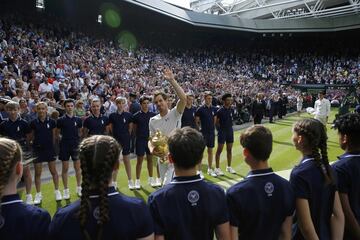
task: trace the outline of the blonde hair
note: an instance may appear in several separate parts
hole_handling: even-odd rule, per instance
[[[1,197],[2,199],[4,189],[10,178],[13,169],[16,164],[22,160],[22,151],[20,146],[16,141],[5,138],[0,138],[0,204],[1,202]],[[1,203],[0,205],[0,216],[1,214]]]

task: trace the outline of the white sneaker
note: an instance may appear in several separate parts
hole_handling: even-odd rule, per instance
[[[150,186],[152,187],[156,187],[156,182],[154,178],[153,177],[149,177],[148,181]]]
[[[61,201],[62,200],[62,196],[60,191],[59,190],[55,190],[55,200],[57,201]]]
[[[141,186],[140,179],[136,179],[135,182],[135,189],[140,190],[141,188]]]
[[[35,195],[34,203],[35,205],[39,205],[42,201],[42,196],[41,192],[37,193]]]
[[[70,194],[69,189],[64,189],[63,192],[63,199],[65,200],[69,200],[70,198]]]
[[[116,190],[118,186],[117,184],[117,181],[113,181],[112,184],[112,185]]]
[[[224,174],[220,168],[215,168],[214,173],[218,176],[220,176],[224,175]]]
[[[25,198],[25,203],[30,205],[35,204],[33,202],[33,198],[31,194],[27,194]]]
[[[156,187],[161,187],[162,186],[161,179],[160,178],[156,178]]]
[[[236,174],[236,172],[231,166],[227,166],[229,167],[226,167],[226,171],[232,174]]]
[[[82,189],[81,186],[77,186],[76,191],[78,197],[81,197],[82,193]]]
[[[135,187],[134,184],[133,180],[128,180],[128,186],[130,190],[134,190]]]
[[[204,177],[203,173],[201,172],[203,171],[197,171],[197,173],[195,174],[200,175],[200,178],[203,179]]]
[[[217,177],[217,175],[214,171],[214,170],[210,168],[207,170],[207,174],[211,176],[212,177]]]

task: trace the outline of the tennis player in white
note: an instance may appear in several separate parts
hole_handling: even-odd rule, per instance
[[[177,82],[174,77],[174,75],[170,69],[165,69],[164,73],[164,77],[171,85],[175,91],[179,99],[176,105],[173,109],[169,109],[167,100],[168,96],[163,92],[158,92],[154,93],[153,100],[159,112],[156,116],[152,117],[149,122],[149,126],[150,136],[154,135],[155,131],[159,129],[164,136],[169,136],[172,131],[177,128],[181,128],[181,119],[183,112],[185,108],[187,98],[185,92]],[[172,165],[167,162],[161,164],[158,159],[158,164],[161,178],[164,185],[170,182],[173,176],[174,169]],[[160,158],[167,157],[153,150],[149,141],[149,148],[153,155],[160,157]]]

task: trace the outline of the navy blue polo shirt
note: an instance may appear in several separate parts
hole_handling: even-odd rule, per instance
[[[66,114],[65,115],[58,119],[57,122],[57,126],[61,131],[62,138],[60,139],[63,141],[79,141],[80,138],[79,133],[79,129],[82,128],[82,122],[81,118],[75,116],[71,117]]]
[[[201,132],[203,133],[210,134],[214,133],[215,128],[214,123],[214,117],[216,113],[217,110],[216,107],[212,106],[208,107],[206,105],[202,105],[204,106],[199,107],[196,112],[195,115],[200,118],[201,126]]]
[[[148,203],[155,225],[155,234],[160,235],[164,235],[166,239],[185,239],[190,240],[207,239],[212,240],[214,236],[214,231],[217,226],[229,221],[229,219],[224,189],[214,184],[205,181],[197,175],[188,177],[175,177],[170,184],[166,185],[149,196]]]
[[[304,199],[308,200],[312,221],[319,239],[331,239],[330,226],[330,220],[333,210],[333,206],[336,187],[331,185],[325,185],[325,180],[322,172],[312,157],[305,157],[300,163],[300,164],[294,167],[290,176],[290,182],[295,194],[295,198]],[[294,234],[296,239],[304,239],[296,223],[294,224],[295,230]]]
[[[46,117],[43,123],[39,118],[38,118],[34,120],[30,123],[30,127],[34,132],[33,146],[42,148],[46,149],[49,145],[53,147],[53,129],[56,128],[56,123],[53,119]]]
[[[13,195],[3,196],[1,200],[0,230],[0,238],[3,240],[12,240],[35,239],[47,239],[48,233],[48,227],[50,223],[51,219],[49,213],[45,210],[32,205],[24,204],[17,193]]]
[[[88,129],[89,132],[87,133],[90,135],[101,135],[105,134],[106,127],[109,123],[109,121],[108,117],[101,115],[98,117],[96,117],[92,114],[84,120],[83,127]]]
[[[136,137],[146,139],[148,139],[149,135],[149,122],[152,117],[156,116],[157,115],[153,112],[148,111],[148,112],[139,111],[133,115],[133,123],[136,124]]]
[[[109,119],[109,123],[113,124],[112,125],[112,128],[113,134],[116,139],[118,139],[124,136],[130,135],[129,132],[129,125],[132,121],[132,119],[133,115],[129,112],[122,111],[124,112],[120,113],[118,112],[112,113],[110,114]]]
[[[130,240],[147,237],[154,232],[152,219],[148,208],[142,200],[135,198],[123,195],[115,190],[112,186],[108,191],[109,222],[104,225],[102,239],[119,239]],[[77,216],[80,208],[80,200],[58,210],[53,219],[49,227],[49,231],[50,239],[84,239],[84,236],[80,228],[79,220]],[[91,236],[96,236],[96,219],[99,213],[98,203],[98,199],[95,195],[91,197],[91,209],[86,227],[87,230]]]
[[[360,224],[360,152],[356,152],[352,153],[346,153],[339,157],[339,160],[332,165],[332,167],[335,171],[337,176],[338,191],[341,193],[344,193],[348,195],[350,206],[354,215],[357,220],[358,224]]]
[[[243,239],[251,240],[254,239],[278,239],[281,232],[282,225],[286,217],[293,215],[295,208],[295,201],[294,194],[288,181],[277,175],[276,175],[271,168],[268,169],[250,171],[245,179],[229,188],[227,192],[227,199],[230,217],[230,225],[238,227],[239,235]]]
[[[21,118],[18,118],[14,121],[8,119],[4,121],[0,124],[0,134],[9,138],[17,141],[21,144],[25,144],[26,140],[26,135],[30,133],[31,130],[29,125],[27,121]]]
[[[195,118],[196,108],[192,106],[189,108],[185,107],[182,117],[181,122],[181,127],[185,127],[188,126],[194,128],[196,127],[195,120]]]
[[[219,128],[222,130],[227,130],[232,129],[233,123],[234,110],[231,107],[227,108],[226,109],[223,105],[216,113],[216,116],[219,120]]]

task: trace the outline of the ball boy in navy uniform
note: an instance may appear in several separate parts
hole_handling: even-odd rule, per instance
[[[130,155],[130,147],[132,127],[132,119],[133,115],[129,112],[123,111],[126,104],[126,98],[119,97],[115,100],[117,108],[117,112],[111,113],[109,117],[109,129],[112,134],[122,147],[123,162],[124,162],[126,173],[128,177],[128,186],[131,190],[135,188],[131,173],[131,167],[129,155]],[[116,188],[117,185],[117,175],[118,171],[116,169],[113,174],[113,183]],[[140,190],[140,182],[136,182],[136,188]]]
[[[136,198],[128,197],[116,191],[112,184],[112,171],[120,166],[118,160],[120,151],[120,147],[116,140],[109,136],[101,136],[97,135],[84,139],[79,146],[79,157],[81,162],[82,176],[82,193],[81,200],[75,202],[57,211],[49,227],[50,239],[119,239],[130,240],[134,239],[153,240],[153,224],[149,210],[146,205],[142,200]]]
[[[21,156],[23,155],[19,144],[12,140],[4,138],[0,138],[0,171],[1,175],[0,182],[0,240],[7,240],[38,239],[47,239],[48,227],[51,219],[49,213],[45,210],[28,204],[24,204],[17,193],[17,184],[20,180],[23,172],[23,168]]]
[[[194,96],[194,95],[190,93],[191,94],[187,94],[187,99],[186,104],[181,120],[181,127],[190,126],[188,127],[196,128],[195,117],[196,108],[193,106]]]
[[[290,182],[294,191],[296,200],[296,222],[294,226],[293,239],[342,239],[344,230],[344,217],[332,170],[329,164],[327,156],[327,136],[325,126],[319,121],[315,119],[304,119],[295,123],[293,130],[293,134],[292,139],[296,149],[300,151],[303,157],[299,165],[292,170],[290,177]]]
[[[30,134],[31,130],[27,121],[19,117],[19,104],[15,102],[8,102],[5,106],[6,112],[7,110],[8,119],[5,119],[0,125],[0,134],[11,139],[15,140],[19,143],[23,150],[29,150],[30,146],[30,138],[31,138]],[[33,199],[31,194],[32,178],[29,166],[24,166],[24,177],[26,193],[26,204],[33,204]]]
[[[136,173],[136,182],[140,182],[142,163],[146,152],[147,167],[149,176],[149,184],[153,187],[160,186],[161,182],[159,177],[155,180],[153,177],[153,165],[152,156],[148,147],[149,131],[149,123],[150,119],[156,115],[155,113],[149,111],[149,106],[150,98],[145,96],[141,96],[140,99],[141,110],[134,114],[133,119],[133,129],[135,133],[136,139],[136,144],[135,151],[137,156]]]
[[[91,115],[87,117],[84,121],[83,126],[83,137],[85,138],[92,135],[106,135],[108,132],[109,118],[101,114],[100,110],[101,108],[101,104],[100,99],[96,98],[91,101],[90,110],[91,108]]]
[[[257,239],[261,240],[272,239],[291,239],[291,233],[292,216],[295,209],[295,201],[293,192],[288,181],[275,174],[269,166],[267,161],[270,156],[272,149],[272,135],[269,129],[262,126],[253,126],[245,131],[240,138],[240,143],[244,149],[243,152],[245,162],[250,166],[251,170],[245,179],[229,188],[227,192],[227,199],[229,210],[232,239],[245,239],[250,240]]]
[[[63,196],[64,200],[70,199],[70,192],[68,186],[68,177],[69,161],[70,157],[71,157],[75,171],[76,180],[77,184],[76,192],[79,197],[81,193],[81,175],[80,162],[78,158],[78,147],[80,140],[80,130],[82,127],[82,122],[81,118],[74,116],[74,101],[71,99],[66,99],[64,102],[65,111],[65,115],[58,119],[57,124],[57,139],[61,133],[60,147],[59,158],[62,162],[62,178],[64,187]]]
[[[216,167],[215,172],[222,173],[220,169],[220,158],[225,142],[226,144],[227,160],[227,164],[226,171],[232,174],[236,174],[235,170],[231,167],[232,157],[232,150],[234,139],[233,121],[234,111],[231,106],[232,102],[232,95],[228,93],[222,96],[223,105],[216,113],[215,124],[218,129],[218,145],[215,157],[216,163]]]
[[[184,128],[174,130],[171,134],[168,141],[169,149],[168,160],[174,164],[176,177],[167,185],[149,196],[148,203],[153,218],[155,222],[155,234],[157,239],[177,239],[198,240],[213,239],[215,231],[219,239],[230,239],[229,221],[224,190],[220,187],[211,183],[206,182],[198,175],[196,175],[196,169],[202,158],[205,145],[204,140],[200,132],[189,127]]]
[[[36,193],[34,201],[34,204],[40,204],[42,200],[41,185],[41,175],[43,166],[43,162],[47,162],[53,181],[55,189],[55,197],[56,201],[62,200],[62,196],[59,190],[59,177],[56,169],[54,144],[56,140],[56,124],[54,120],[50,118],[47,114],[47,104],[44,102],[38,102],[36,105],[37,118],[30,123],[30,127],[32,131],[33,142],[32,147],[33,153],[35,157],[34,163],[35,167],[35,181]]]
[[[195,114],[196,118],[195,118],[197,126],[197,130],[198,129],[202,129],[200,130],[205,140],[207,149],[208,159],[208,168],[207,172],[210,176],[214,177],[218,176],[217,175],[212,168],[213,156],[213,149],[215,145],[215,121],[216,107],[212,106],[212,96],[211,92],[205,92],[204,95],[205,104],[197,109],[196,113]],[[219,171],[219,175],[221,175],[220,173]],[[201,166],[201,161],[200,164]],[[201,128],[200,127],[201,124]]]
[[[345,217],[345,234],[344,239],[348,240],[355,239],[360,239],[360,136],[360,115],[352,113],[341,116],[334,123],[334,128],[338,130],[340,147],[346,152],[338,158],[340,159],[332,165],[337,175],[338,187],[341,202]]]

